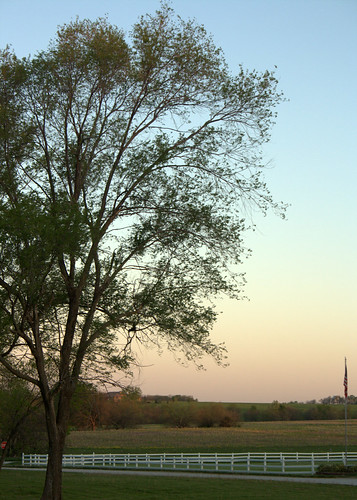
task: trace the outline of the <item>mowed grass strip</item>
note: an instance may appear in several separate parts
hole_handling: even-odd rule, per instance
[[[305,499],[324,500],[328,499],[351,500],[356,498],[356,487],[352,486],[292,483],[292,482],[257,481],[233,479],[191,478],[150,477],[92,474],[71,473],[64,473],[63,484],[63,500],[116,500],[121,497],[127,500],[159,500],[181,499],[190,500],[251,499],[298,500]],[[0,498],[8,500],[39,500],[44,480],[44,472],[14,471],[2,470],[0,474]]]
[[[77,453],[93,452],[104,453],[119,453],[208,452],[300,452],[313,452],[344,451],[344,440],[345,432],[344,421],[322,421],[289,422],[260,422],[244,423],[241,427],[229,428],[190,428],[178,429],[159,427],[135,429],[87,431],[72,431],[66,441],[66,452]],[[349,451],[357,451],[357,420],[348,421]]]

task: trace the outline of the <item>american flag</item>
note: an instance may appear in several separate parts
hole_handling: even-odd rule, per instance
[[[345,360],[345,372],[343,386],[344,384],[344,395],[346,399],[348,396],[348,382],[347,371],[347,367],[346,358]]]

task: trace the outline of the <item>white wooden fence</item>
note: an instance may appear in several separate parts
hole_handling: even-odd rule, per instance
[[[346,459],[345,453],[237,453],[227,454],[219,453],[173,454],[169,453],[159,454],[107,454],[63,455],[63,467],[77,467],[153,470],[175,470],[240,473],[289,474],[314,474],[319,464],[334,463],[344,464]],[[35,454],[30,455],[22,454],[22,466],[39,467],[46,466],[48,456]],[[348,452],[347,457],[347,465],[357,465],[357,452]]]

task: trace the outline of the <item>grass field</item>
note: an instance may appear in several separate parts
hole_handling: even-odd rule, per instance
[[[95,451],[99,453],[135,453],[184,452],[246,452],[250,451],[263,452],[313,452],[344,451],[345,433],[344,421],[322,421],[292,422],[258,422],[244,423],[241,427],[233,428],[194,428],[176,429],[151,426],[147,428],[137,429],[86,431],[77,431],[70,433],[67,439],[67,452],[76,453],[89,453]],[[350,451],[357,451],[357,421],[349,421],[348,428],[349,447]]]
[[[356,498],[356,487],[351,486],[312,484],[281,483],[270,481],[257,481],[228,479],[151,477],[96,475],[65,473],[63,481],[63,500],[116,500],[120,498],[127,500],[172,500],[176,499],[195,500],[257,499],[292,500],[324,500],[328,499],[351,500]],[[44,478],[44,474],[40,472],[14,471],[5,471],[0,472],[0,498],[6,500],[39,500]]]
[[[67,439],[67,452],[79,453],[90,452],[136,453],[153,452],[200,452],[289,451],[314,452],[323,451],[344,451],[344,421],[310,421],[308,422],[275,422],[245,423],[239,428],[187,429],[176,429],[151,426],[147,428],[127,430],[119,430],[81,431],[71,432]],[[123,476],[71,473],[65,472],[64,477],[64,500],[113,500],[119,498],[145,500],[158,499],[162,500],[181,499],[189,500],[258,499],[290,500],[301,499],[355,499],[357,488],[352,486],[298,484],[289,482],[283,483],[253,480],[196,478],[192,477],[186,478]],[[37,500],[40,496],[45,474],[37,472],[2,470],[0,474],[0,499],[9,500]],[[357,452],[357,421],[350,421],[348,425],[349,449]]]

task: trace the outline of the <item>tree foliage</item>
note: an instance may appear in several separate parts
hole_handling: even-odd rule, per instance
[[[274,203],[261,175],[260,147],[268,139],[276,105],[281,99],[274,73],[240,70],[232,76],[221,53],[203,27],[177,17],[165,3],[156,14],[144,16],[134,25],[129,37],[105,19],[76,21],[62,26],[48,48],[32,58],[20,61],[8,47],[0,53],[0,362],[15,375],[39,387],[46,411],[50,448],[49,472],[57,464],[64,444],[70,402],[79,377],[96,374],[106,381],[115,370],[128,370],[133,359],[133,341],[173,349],[199,364],[199,359],[208,353],[222,363],[225,349],[212,343],[208,334],[217,315],[209,300],[220,294],[238,297],[244,279],[232,273],[232,266],[240,263],[245,251],[242,236],[246,228],[244,216],[252,205],[265,212],[270,208],[279,211],[282,207]],[[60,498],[53,470],[48,473],[44,497]]]
[[[46,436],[43,410],[38,392],[32,388],[24,381],[15,377],[7,371],[2,368],[0,371],[0,440],[6,442],[5,448],[1,450],[0,459],[0,470],[6,457],[30,451],[35,452],[44,452],[46,448]]]

